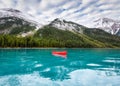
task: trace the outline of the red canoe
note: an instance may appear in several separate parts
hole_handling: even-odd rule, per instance
[[[56,51],[53,51],[52,54],[64,55],[67,55],[67,52],[65,51],[58,51],[60,52]]]
[[[67,56],[67,51],[54,51],[53,50],[52,55],[57,56],[63,57],[66,58]]]

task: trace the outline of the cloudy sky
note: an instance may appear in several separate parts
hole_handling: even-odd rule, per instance
[[[91,27],[93,21],[99,18],[108,17],[106,18],[120,19],[120,0],[0,0],[0,8],[14,8],[22,11],[25,12],[29,13],[29,14],[34,16],[36,20],[43,23],[44,20],[44,23],[54,20],[56,18],[61,18],[66,20],[75,22],[86,26]]]

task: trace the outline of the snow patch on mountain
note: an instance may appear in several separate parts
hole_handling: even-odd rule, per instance
[[[56,19],[49,24],[50,26],[63,30],[67,30],[75,32],[83,33],[81,26],[82,28],[82,26],[78,24],[68,21],[66,21],[62,19],[56,18],[58,19]]]
[[[36,30],[37,30],[43,26],[43,25],[38,22],[34,21],[34,17],[29,15],[29,14],[21,12],[21,11],[15,9],[9,8],[3,8],[5,9],[0,9],[0,18],[7,17],[16,17],[24,20],[32,24],[30,25],[32,26],[36,26]],[[4,21],[1,21],[0,23],[4,23]],[[10,20],[8,21],[12,21],[14,20]]]
[[[107,18],[101,18],[99,19],[95,21],[94,21],[96,29],[97,28],[99,28],[111,34],[116,35],[117,34],[118,35],[119,30],[120,32],[120,21]],[[120,34],[119,33],[119,35],[120,35]]]

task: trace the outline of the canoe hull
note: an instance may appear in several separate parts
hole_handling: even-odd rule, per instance
[[[57,56],[59,56],[65,58],[67,57],[67,52],[65,51],[58,51],[60,52],[56,51],[54,51],[53,50],[52,55]]]

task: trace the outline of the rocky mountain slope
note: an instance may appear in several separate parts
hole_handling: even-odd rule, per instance
[[[49,26],[57,28],[63,30],[68,30],[74,32],[83,33],[82,27],[83,28],[85,27],[83,26],[78,24],[70,21],[68,21],[61,19],[58,18],[54,20],[49,24]]]
[[[101,18],[99,19],[95,21],[94,21],[96,29],[97,28],[99,28],[111,34],[115,35],[119,35],[120,37],[120,21],[107,18]]]
[[[111,19],[106,18],[100,19],[94,22],[98,25],[95,26],[100,28],[89,28],[70,21],[68,21],[61,19],[58,18],[54,20],[47,25],[44,25],[44,26],[34,21],[31,16],[22,12],[18,10],[12,9],[1,9],[0,12],[0,40],[1,42],[0,47],[11,47],[9,46],[16,47],[57,47],[75,47],[98,48],[98,47],[101,48],[107,47],[114,48],[120,47],[120,36],[117,35],[120,35],[120,23],[119,21],[115,21]],[[11,39],[14,38],[15,40]],[[19,35],[19,39],[18,37]],[[16,43],[17,41],[17,45]]]
[[[0,18],[9,17],[16,17],[24,20],[27,21],[33,25],[34,25],[38,28],[41,27],[41,24],[35,21],[34,22],[34,17],[28,14],[16,9],[8,8],[3,8],[5,9],[0,9]]]
[[[33,34],[33,32],[39,29],[42,25],[37,22],[33,21],[32,17],[31,16],[20,11],[19,10],[7,8],[8,9],[0,9],[0,34],[15,34],[19,35],[17,34],[24,36],[31,34]]]

